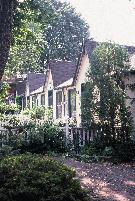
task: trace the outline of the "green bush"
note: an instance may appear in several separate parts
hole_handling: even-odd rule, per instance
[[[81,154],[88,156],[94,156],[100,157],[100,159],[108,160],[108,157],[111,157],[111,161],[114,162],[129,162],[135,160],[135,144],[132,142],[120,143],[122,142],[113,143],[110,145],[103,142],[99,143],[98,139],[97,141],[94,142],[89,144],[89,145],[84,146],[84,148],[82,150]]]
[[[28,151],[34,153],[41,153],[49,151],[60,153],[66,152],[64,151],[66,150],[65,137],[64,132],[56,125],[52,124],[54,123],[47,122],[42,125],[39,125],[35,126],[35,124],[30,124],[25,126],[24,132],[27,132],[28,136],[27,143],[24,141],[20,147],[18,147],[22,149],[22,151]]]
[[[114,156],[115,155],[115,151],[113,147],[112,146],[108,146],[107,148],[106,146],[102,153],[104,157],[105,156]]]
[[[48,120],[50,120],[51,122],[52,118],[52,110],[51,108],[47,108],[44,106],[35,106],[31,109],[26,108],[23,112],[22,110],[22,113],[23,115],[28,116],[31,120],[35,120],[35,121],[40,119],[44,119],[45,116]]]
[[[134,144],[131,142],[127,143],[118,143],[114,145],[115,151],[116,149],[115,159],[119,162],[129,162],[134,160],[135,158],[135,144]]]
[[[94,156],[94,155],[98,154],[98,151],[93,143],[90,144],[85,146],[84,147],[81,152],[81,154],[85,154],[90,156]]]
[[[11,154],[12,149],[13,148],[7,145],[6,145],[0,148],[0,156],[4,156],[3,157]]]
[[[85,154],[86,154],[90,156],[98,155],[102,155],[102,153],[106,146],[107,146],[104,142],[104,141],[99,140],[101,139],[96,138],[94,141],[84,146],[83,150],[82,150],[84,155]]]
[[[8,139],[5,134],[5,136],[3,136],[3,141],[4,145],[7,145],[13,148],[11,149],[14,150],[21,149],[21,153],[27,152],[38,153],[51,152],[62,153],[66,151],[67,147],[66,148],[65,136],[64,132],[56,125],[51,122],[45,122],[45,123],[41,125],[37,125],[33,122],[29,122],[29,123],[18,127],[17,130],[18,128],[17,132],[12,132],[12,129],[7,127],[9,132],[8,133]]]
[[[0,171],[0,200],[3,201],[44,201],[42,200],[49,201],[86,201],[87,199],[86,193],[81,189],[79,182],[74,178],[76,173],[65,166],[59,163],[48,158],[44,158],[43,156],[35,155],[21,155],[14,157],[7,157],[1,160]]]

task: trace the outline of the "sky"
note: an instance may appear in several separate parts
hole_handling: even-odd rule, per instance
[[[70,3],[75,9],[76,7],[76,11],[81,14],[83,19],[89,24],[90,28],[90,35],[94,40],[102,42],[103,41],[110,41],[121,44],[126,45],[135,45],[135,0],[60,0],[63,2],[65,1]]]

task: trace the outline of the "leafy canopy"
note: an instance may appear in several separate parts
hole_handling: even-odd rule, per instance
[[[88,36],[88,26],[80,16],[75,11],[70,5],[66,3],[62,3],[57,0],[26,0],[22,3],[20,3],[14,17],[14,24],[12,46],[10,52],[10,56],[9,61],[7,67],[7,73],[16,73],[18,70],[22,73],[30,71],[34,71],[39,72],[43,71],[46,65],[47,61],[51,59],[55,59],[76,60],[81,50],[82,43]]]

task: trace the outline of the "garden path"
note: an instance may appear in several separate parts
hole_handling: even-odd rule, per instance
[[[107,201],[135,201],[135,164],[124,164],[114,165],[110,163],[89,163],[80,162],[70,158],[60,158],[59,160],[65,164],[66,165],[76,170],[77,174],[77,176],[79,179],[83,188],[85,188],[94,200]]]

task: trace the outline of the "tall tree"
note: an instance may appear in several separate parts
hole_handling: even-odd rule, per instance
[[[75,11],[70,5],[66,3],[62,3],[57,0],[25,0],[19,7],[16,13],[15,18],[15,22],[13,32],[14,38],[11,49],[9,61],[7,66],[7,70],[14,72],[18,71],[22,72],[35,71],[42,71],[46,63],[49,59],[55,59],[76,60],[81,50],[82,43],[88,36],[88,26]]]
[[[98,46],[93,52],[90,60],[91,64],[88,75],[88,84],[86,85],[87,89],[84,94],[82,101],[82,107],[83,111],[82,115],[85,124],[89,125],[89,122],[94,124],[98,123],[101,128],[102,140],[105,139],[108,144],[116,140],[127,141],[129,140],[131,133],[131,118],[130,114],[129,109],[126,105],[126,94],[123,79],[123,71],[129,69],[129,57],[127,51],[120,46],[113,44],[103,43]],[[116,127],[120,127],[121,133],[117,133]],[[89,95],[89,100],[88,98]]]
[[[44,31],[44,38],[47,43],[46,47],[44,50],[44,54],[45,60],[48,54],[51,60],[52,59],[57,59],[72,60],[76,61],[77,58],[78,60],[78,55],[80,54],[83,41],[88,38],[89,35],[88,30],[88,25],[81,18],[81,16],[76,13],[74,8],[72,8],[69,4],[58,2],[60,1],[52,1],[55,3],[53,3],[55,11],[57,14],[56,18],[51,22],[49,27],[47,27]],[[42,2],[42,10],[45,6],[43,8],[43,4]]]
[[[8,70],[11,72],[15,73],[19,71],[21,73],[30,71],[35,71],[36,68],[38,72],[41,70],[40,60],[41,54],[43,47],[44,42],[42,39],[42,32],[43,32],[41,27],[43,23],[40,23],[41,19],[41,13],[38,8],[39,7],[34,7],[32,1],[26,0],[19,4],[17,9],[16,10],[14,17],[13,35],[12,42],[8,64],[6,70]]]
[[[15,3],[16,5],[16,0],[0,0],[0,81],[3,75],[4,71],[7,61],[9,53],[11,38],[12,19],[14,9]]]

